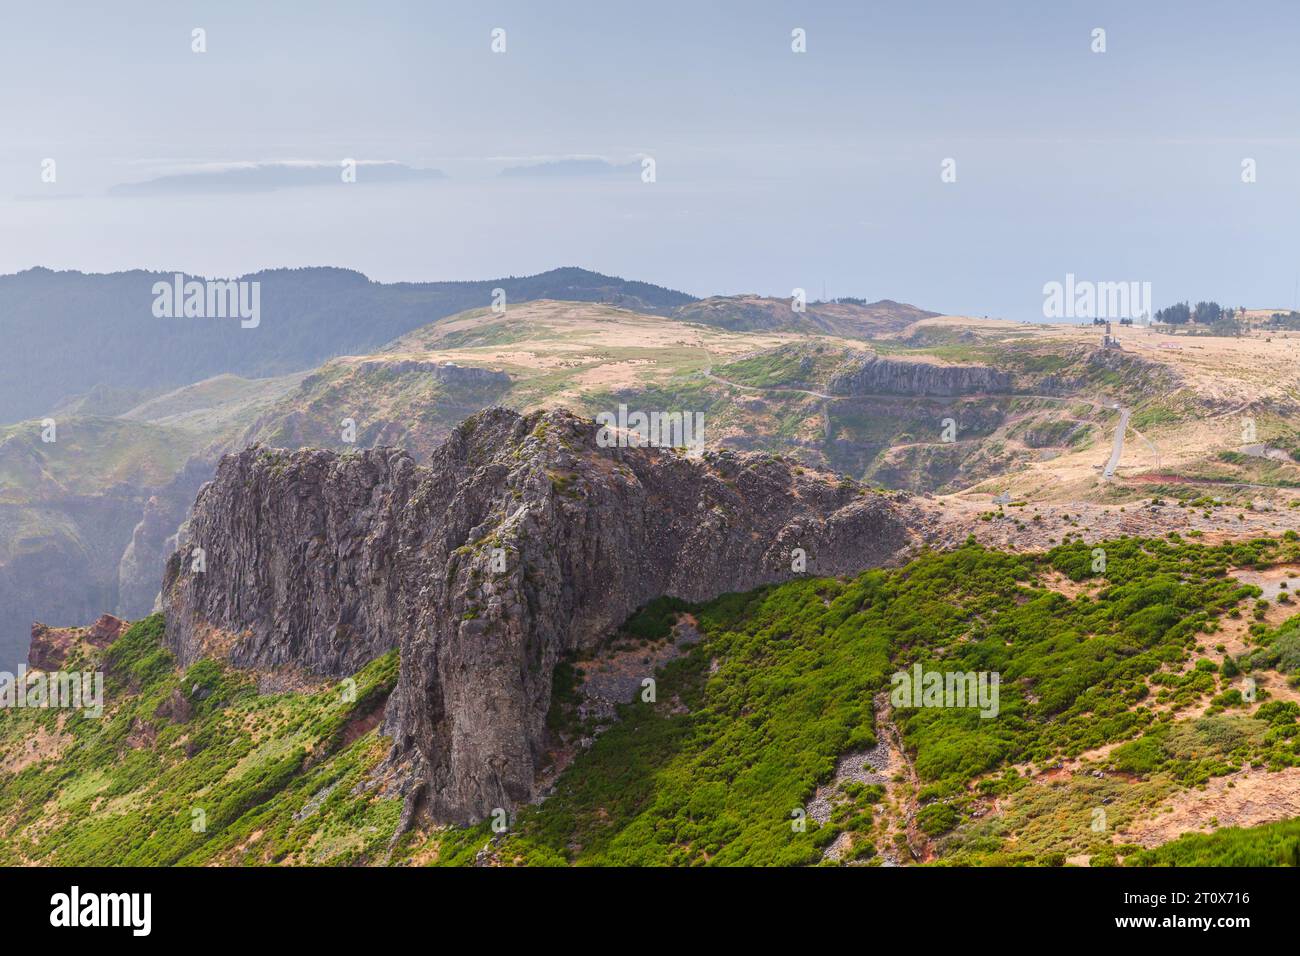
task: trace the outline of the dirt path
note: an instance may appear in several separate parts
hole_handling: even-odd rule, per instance
[[[1204,788],[1179,791],[1157,808],[1153,816],[1133,823],[1116,837],[1117,843],[1136,843],[1144,847],[1155,847],[1190,832],[1212,832],[1215,827],[1248,827],[1300,816],[1300,768],[1293,767],[1275,772],[1256,767],[1223,777],[1212,778]]]
[[[1069,397],[1028,393],[974,393],[956,396],[914,396],[890,394],[873,394],[833,395],[812,390],[775,386],[753,386],[736,383],[713,374],[711,364],[700,373],[708,379],[735,389],[763,393],[786,393],[807,395],[825,400],[842,401],[871,398],[912,399],[920,400],[1019,399],[1089,405],[1096,409],[1119,410],[1121,417],[1114,436],[1111,455],[1103,471],[1104,480],[1113,481],[1124,450],[1125,436],[1133,410],[1076,396]],[[1126,481],[1216,485],[1277,491],[1279,486],[1221,479],[1150,473],[1120,480]],[[1135,435],[1146,445],[1156,460],[1156,469],[1160,467],[1161,456],[1158,447],[1148,438],[1134,428]],[[1232,413],[1222,413],[1213,417],[1224,417]]]
[[[1124,447],[1125,434],[1131,414],[1131,410],[1127,408],[1120,408],[1120,420],[1116,429],[1112,447],[1112,452],[1103,472],[1103,477],[1107,480],[1113,480],[1115,471],[1121,459]]]
[[[847,395],[833,395],[813,390],[779,386],[756,386],[736,383],[713,374],[711,364],[700,372],[706,379],[740,390],[763,393],[801,394],[829,401],[847,401],[871,398],[913,399],[931,401],[939,400],[996,399],[1020,399],[1088,405],[1095,409],[1118,410],[1121,416],[1113,438],[1112,453],[1103,471],[1104,480],[1113,481],[1124,450],[1125,435],[1128,429],[1132,410],[1113,403],[1109,404],[1085,398],[1010,392],[1004,393],[984,392],[953,396],[918,396],[866,393]],[[1159,466],[1160,454],[1153,442],[1134,430],[1151,451]],[[909,447],[907,444],[893,447]],[[929,444],[918,442],[911,445]]]
[[[920,783],[914,764],[906,750],[901,733],[892,718],[892,710],[888,692],[880,692],[875,699],[875,721],[879,742],[889,748],[891,776],[886,788],[887,795],[898,812],[898,819],[893,822],[902,826],[888,828],[890,837],[896,832],[904,832],[911,859],[899,859],[898,847],[890,839],[886,840],[881,852],[886,865],[895,866],[916,862],[928,862],[934,858],[928,839],[916,823]],[[903,777],[901,781],[896,780],[897,775]]]
[[[777,393],[788,393],[801,394],[829,400],[852,398],[858,396],[837,396],[815,391],[789,387],[767,386],[754,386],[737,383],[727,380],[712,374],[712,366],[711,364],[700,373],[706,378],[732,388],[749,391]]]

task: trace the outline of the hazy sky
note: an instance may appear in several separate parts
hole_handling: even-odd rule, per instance
[[[488,278],[574,264],[704,294],[750,291],[900,298],[936,310],[1041,319],[1043,284],[1071,272],[1084,279],[1151,281],[1156,306],[1184,297],[1255,306],[1294,306],[1300,265],[1295,218],[1300,192],[1300,67],[1294,47],[1300,15],[1295,3],[1099,2],[515,2],[80,2],[7,5],[0,37],[0,273],[41,265],[98,272],[141,267],[230,276],[271,266],[339,264],[382,280]],[[359,166],[355,184],[337,175],[343,157],[388,163]],[[641,182],[642,157],[655,158],[657,182]],[[807,30],[807,53],[791,52],[793,28]],[[207,53],[191,52],[193,28],[205,29]],[[491,52],[492,29],[506,30],[506,53]],[[1242,159],[1256,160],[1257,182],[1242,183]],[[943,159],[956,160],[957,182],[940,181]],[[1106,53],[1091,52],[1096,27],[1106,29]],[[56,183],[41,182],[44,159],[55,159]],[[541,172],[502,175],[502,170],[543,164]]]

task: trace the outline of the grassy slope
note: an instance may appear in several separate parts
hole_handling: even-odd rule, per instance
[[[348,701],[338,685],[310,694],[258,695],[247,677],[211,661],[200,661],[181,674],[161,644],[162,620],[157,615],[136,624],[105,653],[102,665],[107,674],[105,716],[98,720],[51,710],[9,711],[0,718],[0,742],[7,767],[34,736],[59,741],[60,759],[35,763],[5,777],[0,793],[0,814],[8,838],[0,846],[0,862],[103,865],[167,865],[242,860],[236,848],[260,828],[267,861],[345,862],[354,851],[391,836],[400,802],[351,796],[350,790],[377,758],[374,733],[345,745],[346,729],[353,720],[374,710],[390,690],[396,675],[395,653],[374,661],[356,676],[355,699]],[[321,816],[300,827],[292,815],[331,785],[349,802],[345,812],[330,814],[327,799],[321,798]],[[169,716],[179,695],[193,710],[186,721]],[[99,665],[92,659],[67,664],[67,669]]]
[[[309,373],[302,372],[267,379],[247,379],[231,375],[221,375],[172,391],[136,405],[119,416],[124,419],[172,426],[199,433],[212,441],[239,427],[293,391]]]
[[[1031,583],[1041,568],[1034,559],[997,554],[972,546],[947,555],[928,555],[901,572],[869,572],[850,582],[807,581],[716,602],[699,612],[707,639],[663,676],[658,700],[680,697],[690,714],[638,703],[573,766],[555,797],[523,813],[497,852],[504,861],[661,864],[809,862],[844,828],[871,834],[870,794],[855,794],[828,826],[792,831],[789,817],[829,775],[838,755],[874,740],[870,695],[888,684],[886,674],[911,664],[1002,672],[1001,717],[984,721],[969,710],[902,710],[900,722],[930,805],[948,807],[937,833],[954,828],[980,794],[1016,791],[1023,780],[987,776],[1009,762],[1050,760],[1139,733],[1159,720],[1151,709],[1133,706],[1151,694],[1146,678],[1185,657],[1211,615],[1251,593],[1221,574],[1229,561],[1254,559],[1254,546],[1236,551],[1125,541],[1107,544],[1109,587],[1097,601],[1071,601]],[[1214,676],[1202,670],[1164,685],[1153,695],[1161,702],[1189,703],[1215,688]],[[1002,837],[954,848],[970,862],[1016,862]],[[1059,549],[1043,560],[1058,569],[1083,576],[1090,550],[1078,545]],[[1073,834],[1057,833],[1040,850],[1043,863],[1071,844]],[[1293,743],[1282,739],[1270,751],[1277,763],[1300,762]],[[459,845],[477,850],[489,833],[484,829]],[[1226,758],[1201,770],[1224,773],[1235,764]]]
[[[621,718],[576,758],[547,802],[522,810],[506,835],[493,835],[488,824],[413,833],[389,846],[401,803],[363,785],[385,753],[384,740],[363,722],[391,686],[397,662],[390,654],[358,674],[356,702],[348,703],[335,685],[313,693],[257,695],[246,677],[214,662],[199,662],[182,675],[159,644],[160,620],[142,621],[106,653],[110,709],[102,722],[32,710],[0,714],[0,767],[8,768],[39,729],[61,756],[0,776],[3,862],[122,863],[284,862],[471,862],[486,846],[496,862],[536,864],[807,864],[844,830],[853,833],[855,854],[868,858],[885,847],[878,791],[846,790],[828,825],[791,828],[791,813],[831,776],[838,756],[876,741],[872,696],[889,685],[889,674],[920,660],[928,666],[1001,672],[1001,716],[985,721],[966,709],[902,709],[895,715],[922,783],[920,821],[934,841],[940,863],[1056,863],[1076,851],[1112,859],[1111,838],[1088,830],[1088,808],[1107,798],[1117,827],[1167,793],[1250,763],[1275,768],[1300,764],[1295,708],[1267,702],[1254,714],[1227,695],[1203,719],[1175,721],[1171,712],[1226,689],[1217,658],[1184,670],[1217,617],[1256,592],[1226,577],[1225,568],[1296,558],[1296,544],[1265,542],[1209,548],[1178,541],[1108,541],[1106,573],[1096,594],[1070,600],[1038,583],[1046,572],[1091,580],[1091,546],[1070,543],[1042,557],[1004,555],[971,545],[946,554],[925,554],[902,570],[868,572],[849,580],[812,579],[723,598],[693,610],[705,639],[657,674],[657,702],[624,705]],[[1127,740],[1105,781],[1082,774],[1057,787],[1029,781],[1008,767],[1028,760],[1041,767],[1106,743]],[[1284,826],[1257,838],[1225,834],[1156,852],[1233,860],[1287,853]],[[645,641],[663,637],[666,617],[647,613],[627,627]],[[178,693],[194,708],[188,721],[171,716]],[[1004,803],[996,820],[977,811],[992,796]],[[206,833],[191,828],[196,808],[206,813]],[[1263,630],[1256,639],[1267,647],[1286,637]],[[1167,862],[1169,857],[1136,853],[1132,862]],[[572,697],[561,679],[556,699]]]
[[[94,495],[118,484],[149,487],[165,483],[200,446],[202,438],[184,430],[113,418],[85,417],[57,421],[54,442],[42,441],[42,423],[35,421],[0,427],[0,500],[11,502],[54,500],[65,494]]]
[[[496,384],[447,384],[437,381],[426,368],[404,369],[380,362],[330,363],[308,376],[240,438],[242,442],[290,448],[307,447],[328,448],[341,451],[380,444],[400,446],[423,458],[428,455],[462,419],[500,400],[504,390]],[[341,425],[344,419],[352,419],[356,426],[355,444],[343,443]]]
[[[1300,866],[1300,818],[1249,828],[1229,828],[1210,834],[1188,834],[1160,847],[1137,854],[1125,863],[1140,866]]]

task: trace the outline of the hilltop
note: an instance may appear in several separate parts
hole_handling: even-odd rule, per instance
[[[311,369],[255,378],[223,373],[175,388],[95,387],[57,409],[60,442],[42,443],[40,419],[0,428],[0,525],[8,530],[0,558],[0,650],[10,662],[20,659],[32,619],[72,625],[106,610],[133,619],[153,609],[162,567],[201,484],[214,474],[219,456],[254,444],[346,450],[383,446],[402,448],[423,462],[461,421],[495,404],[523,412],[562,407],[589,418],[618,406],[703,413],[708,448],[775,453],[879,487],[932,495],[952,518],[937,527],[974,528],[1005,547],[1049,547],[1080,516],[1137,533],[1159,529],[1137,504],[1154,498],[1185,503],[1205,534],[1222,534],[1232,523],[1281,533],[1295,524],[1300,477],[1295,334],[1282,328],[1229,339],[1122,328],[1119,348],[1102,348],[1097,330],[901,312],[877,338],[788,330],[739,331],[687,318],[693,303],[677,304],[665,293],[656,312],[597,301],[508,301],[503,312],[484,305],[421,323],[357,354],[334,357]],[[609,298],[618,288],[644,302],[654,291],[589,273],[559,269],[540,283]],[[1018,525],[1006,502],[1027,502],[1039,520]],[[377,285],[351,273],[329,276],[341,288]],[[837,303],[845,316],[875,307]],[[52,574],[65,582],[58,590],[43,586]],[[1106,472],[1121,430],[1114,470]]]
[[[667,311],[692,301],[690,296],[664,288],[575,268],[554,269],[537,275],[470,281],[383,284],[352,270],[335,268],[273,269],[238,277],[260,285],[261,324],[255,329],[241,328],[239,322],[204,319],[159,319],[152,313],[154,283],[172,284],[174,272],[148,271],[96,274],[38,268],[0,277],[0,313],[5,316],[8,347],[0,355],[0,424],[39,415],[97,386],[160,392],[222,374],[260,378],[310,369],[335,356],[370,351],[410,330],[451,314],[492,302],[494,289],[503,289],[509,302],[549,298],[626,304],[649,311]]]
[[[782,331],[809,334],[824,334],[866,339],[884,337],[901,332],[921,319],[936,317],[938,313],[926,311],[911,305],[886,299],[870,303],[858,300],[817,301],[806,303],[801,311],[797,311],[792,300],[749,295],[711,297],[677,307],[672,314],[675,318],[734,331]]]

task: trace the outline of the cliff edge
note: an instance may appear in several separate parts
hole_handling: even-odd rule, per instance
[[[383,449],[344,454],[252,448],[226,457],[196,500],[187,547],[168,562],[163,588],[168,643],[183,663],[214,654],[251,669],[295,668],[316,675],[342,677],[393,646],[401,649],[400,677],[383,721],[398,761],[411,766],[407,813],[465,823],[534,799],[555,664],[566,654],[593,650],[641,605],[663,594],[696,601],[791,578],[798,548],[804,551],[808,575],[841,574],[886,562],[912,543],[911,508],[905,496],[881,494],[772,456],[723,452],[691,458],[671,449],[599,446],[595,424],[559,410],[524,415],[494,407],[470,418],[420,467],[404,452]]]

